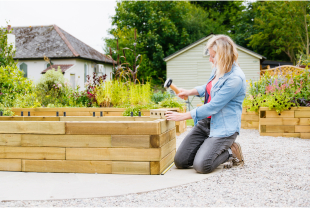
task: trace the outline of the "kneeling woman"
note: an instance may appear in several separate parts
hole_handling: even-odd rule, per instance
[[[244,73],[237,64],[238,54],[236,46],[229,36],[222,35],[216,35],[207,42],[206,49],[206,53],[210,56],[209,60],[213,63],[213,68],[210,79],[205,85],[196,87],[191,90],[186,90],[182,89],[178,96],[183,99],[186,96],[195,95],[201,97],[205,97],[205,104],[187,113],[179,113],[168,111],[166,116],[168,120],[180,121],[193,118],[195,125],[182,142],[176,153],[174,161],[177,168],[186,168],[193,166],[196,171],[200,173],[210,173],[221,164],[225,163],[224,167],[230,167],[233,165],[243,165],[243,158],[240,145],[235,141],[240,131],[241,123],[242,105],[246,92],[246,82]]]

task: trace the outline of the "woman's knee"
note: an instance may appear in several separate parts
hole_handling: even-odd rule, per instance
[[[175,156],[174,159],[175,166],[180,169],[186,168],[190,167],[188,165],[188,163],[184,158],[184,157],[181,153],[177,151]]]
[[[205,174],[210,173],[213,171],[212,164],[205,160],[196,159],[196,157],[193,164],[193,168],[199,173]]]

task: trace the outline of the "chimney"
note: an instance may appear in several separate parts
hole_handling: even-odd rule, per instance
[[[7,36],[7,44],[9,45],[13,45],[13,50],[17,49],[15,47],[15,35],[13,33],[9,33],[11,32],[11,25],[8,25],[7,28],[8,33]]]

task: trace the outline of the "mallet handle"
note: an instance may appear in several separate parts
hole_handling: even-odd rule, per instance
[[[170,87],[176,94],[179,94],[180,92],[178,88],[173,84],[171,84]],[[188,99],[187,95],[185,98],[184,96],[184,100],[187,100]]]

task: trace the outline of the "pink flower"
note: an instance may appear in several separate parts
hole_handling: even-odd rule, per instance
[[[293,84],[294,82],[292,78],[289,80],[289,84]]]

